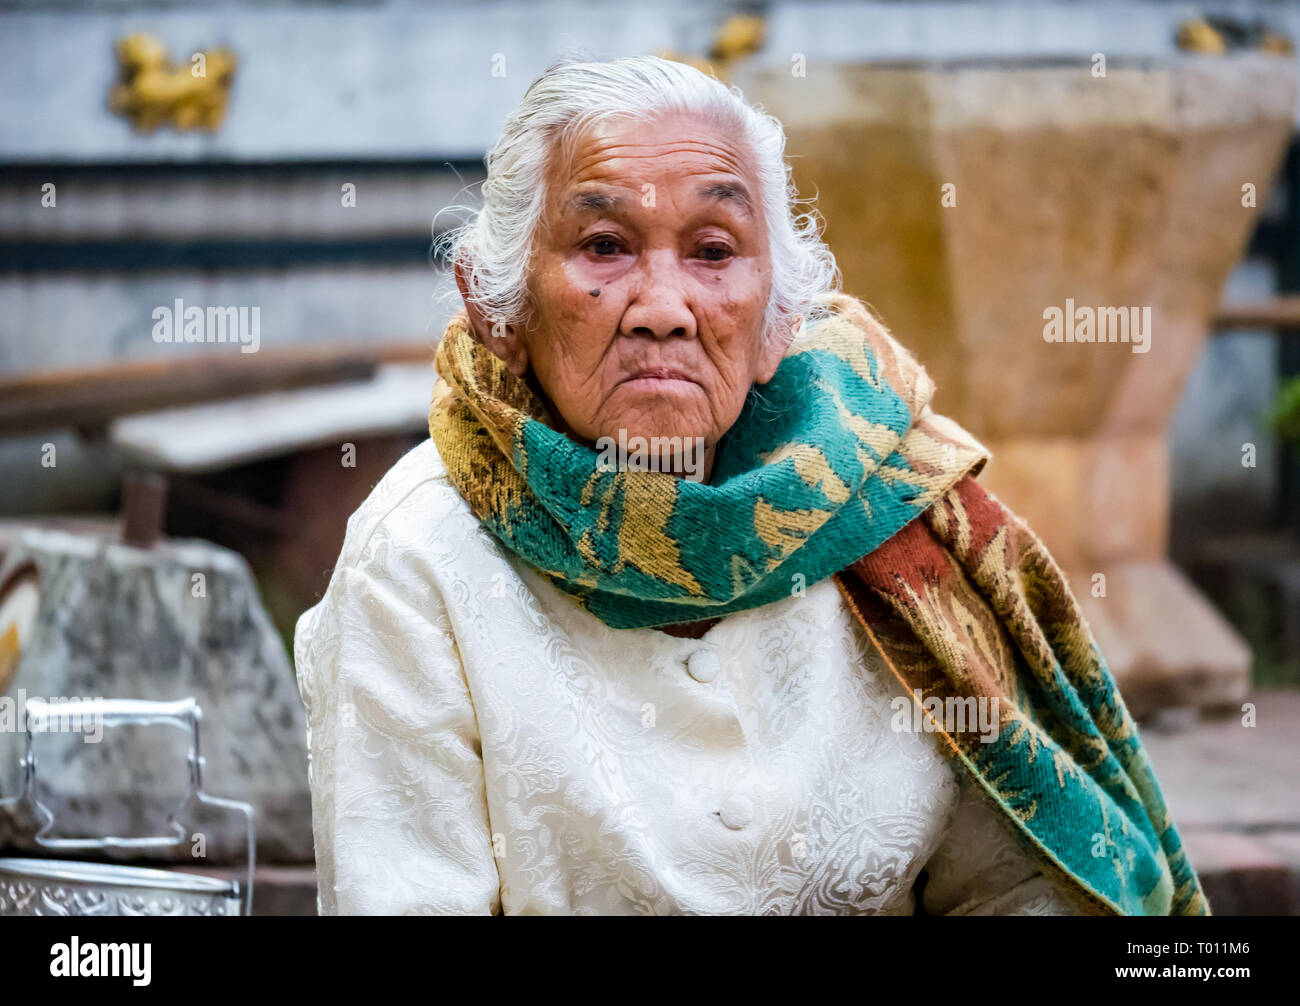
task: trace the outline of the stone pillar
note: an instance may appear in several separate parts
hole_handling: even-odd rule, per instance
[[[1100,77],[1089,62],[809,65],[806,79],[750,65],[737,68],[733,81],[786,124],[797,184],[804,195],[816,194],[848,290],[872,304],[889,327],[916,352],[938,384],[934,407],[960,421],[990,447],[994,457],[980,480],[1033,526],[1065,570],[1134,713],[1169,704],[1208,706],[1240,701],[1249,677],[1249,653],[1244,643],[1167,559],[1169,496],[1167,429],[1187,377],[1203,346],[1223,282],[1243,251],[1296,118],[1294,70],[1286,58],[1247,54],[1109,65]],[[1045,340],[1045,310],[1068,306],[1151,308],[1148,352],[1131,343],[1053,343]]]

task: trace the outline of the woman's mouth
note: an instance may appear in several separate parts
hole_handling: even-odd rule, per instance
[[[693,383],[690,377],[683,372],[670,367],[657,366],[642,369],[624,379],[622,383],[628,383],[636,381],[684,381]]]

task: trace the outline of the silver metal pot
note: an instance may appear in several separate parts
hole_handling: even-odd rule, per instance
[[[239,882],[149,868],[72,861],[23,858],[0,858],[0,916],[186,916],[241,915],[242,901]]]

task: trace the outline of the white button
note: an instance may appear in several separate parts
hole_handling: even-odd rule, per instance
[[[723,824],[727,827],[734,830],[742,829],[751,823],[753,819],[753,805],[750,799],[742,795],[732,795],[724,801],[719,813]]]
[[[703,684],[713,681],[721,671],[721,666],[718,657],[711,650],[701,649],[692,654],[687,660],[687,668],[692,677]]]

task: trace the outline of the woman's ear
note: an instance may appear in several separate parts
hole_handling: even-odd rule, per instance
[[[794,316],[784,319],[765,339],[761,348],[754,383],[764,384],[771,380],[794,339],[802,322],[802,316]]]
[[[462,298],[471,329],[480,342],[494,354],[505,362],[509,370],[518,377],[523,377],[528,371],[527,351],[515,327],[500,319],[489,319],[483,312],[481,308],[469,295],[468,277],[463,262],[459,261],[454,266],[455,281]]]

